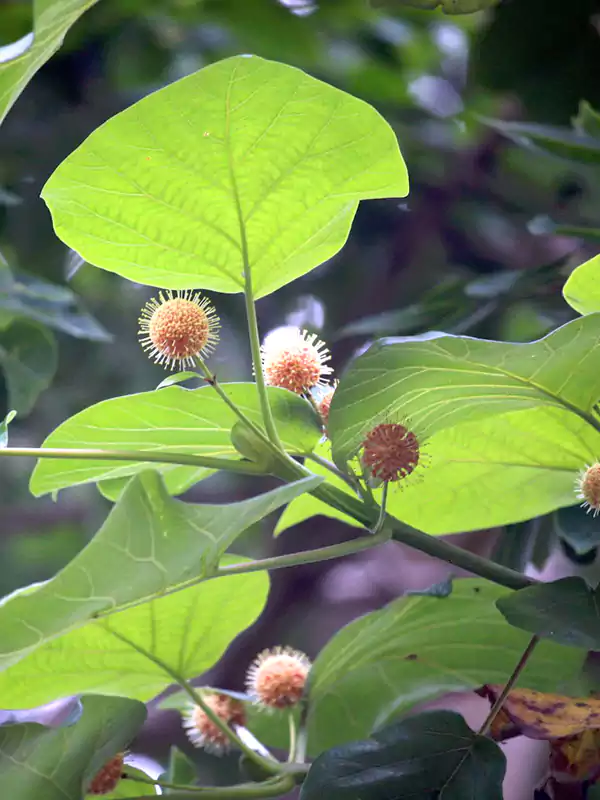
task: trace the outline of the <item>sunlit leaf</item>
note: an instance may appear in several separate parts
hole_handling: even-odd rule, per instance
[[[68,30],[84,12],[95,4],[98,0],[33,0],[33,34],[29,34],[21,41],[0,48],[0,124],[20,94],[35,74],[60,46]]]
[[[245,529],[320,481],[318,477],[301,480],[247,500],[221,505],[190,504],[170,498],[156,472],[145,472],[130,482],[123,495],[96,536],[65,568],[47,582],[9,596],[0,606],[0,627],[3,632],[0,648],[0,665],[5,666],[14,663],[48,639],[85,622],[100,612],[156,595],[190,579],[212,575],[223,553]]]
[[[102,800],[121,800],[125,798],[154,797],[158,794],[157,788],[144,782],[134,780],[135,777],[147,778],[150,777],[140,770],[125,763],[125,773],[132,778],[122,779],[118,784],[113,791],[102,795]],[[85,800],[97,800],[98,795],[94,794],[87,794]]]
[[[231,441],[231,430],[238,418],[209,385],[193,391],[174,386],[158,390],[106,400],[88,408],[64,422],[44,442],[43,447],[104,449],[174,453],[239,459],[239,455]],[[148,468],[148,462],[40,459],[33,473],[30,486],[33,495],[38,495],[79,484],[130,476]],[[308,401],[283,389],[270,386],[269,393],[272,410],[283,442],[292,453],[310,452],[321,436],[321,426]],[[248,383],[222,384],[223,390],[256,424],[263,425],[256,385]],[[157,464],[169,485],[180,491],[208,474],[207,468]]]
[[[253,56],[239,56],[213,64],[142,99],[101,126],[59,166],[42,190],[59,236],[90,263],[142,283],[170,288],[202,287],[224,292],[244,291],[245,257],[249,264],[255,296],[266,295],[324,262],[344,245],[360,199],[404,196],[408,191],[407,171],[392,129],[371,106],[296,69]]]
[[[365,434],[375,423],[391,419],[406,422],[421,440],[437,432],[464,422],[474,422],[508,412],[539,407],[548,407],[571,411],[600,431],[600,418],[593,409],[600,395],[600,314],[593,314],[570,322],[537,342],[516,344],[437,334],[380,340],[354,361],[343,377],[332,401],[328,430],[333,443],[335,460],[342,463],[354,456]]]
[[[563,288],[563,295],[568,304],[581,314],[589,314],[596,311],[600,311],[600,256],[596,256],[575,269],[570,275]]]
[[[474,688],[487,682],[502,683],[510,676],[529,640],[530,636],[508,626],[495,606],[496,600],[511,593],[483,580],[455,580],[453,591],[448,597],[410,596],[398,599],[381,610],[370,613],[342,628],[318,655],[309,678],[309,749],[314,755],[338,744],[368,736],[416,704],[450,692]],[[542,643],[533,654],[519,681],[520,685],[551,692],[578,672],[585,657],[585,651]]]
[[[51,728],[34,723],[17,724],[0,726],[0,779],[3,795],[11,800],[81,800],[82,794],[100,768],[118,752],[125,750],[146,719],[146,707],[141,703],[121,697],[90,695],[81,699],[81,715],[74,724]]]
[[[301,789],[300,800],[381,800],[388,797],[397,800],[413,800],[417,797],[425,799],[464,800],[468,798],[485,798],[489,800],[502,800],[502,786],[506,763],[503,753],[495,743],[473,732],[459,714],[444,709],[417,715],[375,733],[369,739],[337,747],[323,754],[313,763]]]

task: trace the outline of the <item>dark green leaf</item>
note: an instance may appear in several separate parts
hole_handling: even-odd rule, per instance
[[[600,545],[600,520],[593,514],[589,514],[579,506],[560,509],[554,515],[557,536],[571,546],[576,553],[581,555]]]
[[[3,796],[12,800],[81,800],[85,789],[96,774],[116,753],[124,750],[141,727],[146,717],[146,708],[142,703],[124,698],[90,695],[81,699],[81,715],[73,725],[51,728],[33,723],[0,726],[0,780]]]
[[[323,754],[313,764],[301,789],[300,800],[387,800],[464,800],[468,798],[484,798],[488,800],[502,800],[502,785],[506,764],[505,757],[497,744],[471,730],[460,715],[450,711],[441,710],[427,712],[407,719],[376,733],[368,740],[337,747]]]
[[[440,7],[444,13],[452,15],[467,14],[489,9],[498,4],[499,0],[375,0],[375,6],[398,10],[403,7],[416,8],[426,10],[433,10]]]
[[[194,784],[197,779],[197,771],[195,766],[187,757],[187,756],[176,747],[172,746],[170,752],[169,761],[169,765],[165,780],[169,783],[183,785],[187,785]],[[172,794],[174,790],[167,789],[163,791],[167,795]]]
[[[307,478],[245,501],[220,505],[194,505],[170,498],[158,474],[146,471],[130,482],[123,495],[95,537],[73,560],[50,581],[11,596],[0,607],[0,627],[3,632],[0,648],[0,664],[6,666],[19,660],[47,640],[88,620],[97,613],[159,594],[190,579],[211,575],[224,552],[245,529],[320,481],[319,477]]]
[[[110,399],[88,408],[64,422],[43,443],[44,447],[130,450],[239,458],[231,439],[231,430],[238,419],[210,385],[191,391],[173,385],[165,389]],[[130,476],[148,468],[148,462],[85,461],[40,459],[33,473],[30,485],[33,495],[40,495],[73,485]],[[321,426],[310,404],[302,398],[284,389],[269,387],[269,394],[272,410],[284,445],[293,453],[310,452],[322,436]],[[232,400],[258,425],[263,424],[255,383],[232,383],[221,385]],[[206,468],[166,464],[158,466],[172,492],[179,492],[210,473]]]
[[[488,682],[503,684],[511,674],[529,640],[529,636],[509,626],[495,607],[496,600],[507,595],[507,590],[481,580],[455,579],[452,593],[448,597],[416,596],[404,597],[347,625],[335,635],[319,654],[309,675],[309,750],[313,755],[338,744],[367,736],[413,706],[449,692],[471,689]],[[520,685],[545,691],[555,691],[561,682],[578,673],[585,656],[584,651],[543,643],[532,656],[520,680]]]
[[[497,602],[498,608],[511,625],[560,643],[574,647],[596,650],[600,649],[600,589],[592,590],[581,577],[570,577],[549,583],[541,583],[499,598]]]
[[[498,537],[491,556],[492,560],[501,565],[523,572],[527,565],[532,543],[536,535],[536,521],[527,521],[507,526],[499,532]]]
[[[60,46],[69,29],[85,11],[95,4],[98,0],[33,0],[33,32],[22,40],[11,45],[0,48],[0,124],[16,100],[35,74]]]
[[[239,56],[214,63],[148,96],[103,124],[55,170],[41,193],[50,209],[57,234],[88,262],[138,282],[173,289],[197,286],[223,292],[243,292],[246,270],[250,270],[255,297],[264,296],[308,272],[335,254],[345,244],[359,200],[407,195],[408,176],[393,130],[371,106],[294,68],[252,56]]]
[[[508,122],[498,120],[484,119],[485,124],[510,138],[518,144],[569,160],[589,164],[600,164],[600,140],[583,133],[564,128],[526,123]]]
[[[30,412],[38,397],[50,384],[57,367],[57,349],[55,339],[51,332],[36,324],[18,321],[10,325],[8,329],[0,332],[0,364],[4,371],[8,392],[8,401],[9,407],[15,408],[22,417]]]

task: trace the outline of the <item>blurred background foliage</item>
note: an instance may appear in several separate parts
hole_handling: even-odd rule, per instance
[[[374,104],[396,130],[412,178],[409,199],[363,203],[347,245],[332,261],[258,303],[262,333],[288,323],[316,330],[331,344],[336,370],[375,337],[436,330],[515,341],[536,339],[575,315],[559,294],[569,270],[594,253],[600,234],[600,121],[593,109],[600,108],[600,4],[595,0],[342,0],[99,0],[71,29],[61,50],[36,74],[0,128],[0,405],[20,412],[10,426],[11,444],[36,447],[61,420],[104,398],[154,388],[165,374],[144,358],[136,338],[138,312],[152,291],[84,264],[55,237],[39,190],[56,165],[104,120],[151,91],[225,56],[249,52],[295,65]],[[274,576],[272,598],[248,652],[283,638],[313,653],[340,624],[409,588],[440,578],[439,567],[388,554],[304,568]],[[0,594],[51,575],[90,539],[109,507],[94,488],[72,489],[55,499],[31,500],[26,489],[32,461],[3,461],[0,485]],[[563,513],[560,521],[540,520],[463,542],[512,565],[544,564],[559,533],[572,560],[593,563],[599,530]],[[220,380],[251,378],[240,296],[214,296],[223,322],[223,340],[211,363]],[[332,542],[350,534],[342,524],[321,518],[269,542],[272,519],[245,534],[242,550],[254,555]],[[34,26],[30,2],[0,0],[0,61],[8,57],[4,47],[27,35]],[[220,501],[257,492],[257,485],[247,480],[215,477],[193,488],[189,499]],[[235,684],[246,662],[233,658],[219,675],[221,684]]]

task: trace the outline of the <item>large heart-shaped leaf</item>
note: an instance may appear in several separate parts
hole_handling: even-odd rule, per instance
[[[468,579],[455,582],[453,592],[445,598],[426,595],[404,597],[351,623],[338,632],[319,654],[310,673],[309,690],[309,751],[316,754],[338,744],[365,737],[414,705],[443,694],[477,687],[487,682],[502,683],[510,676],[529,640],[529,635],[510,627],[495,606],[496,599],[507,595],[507,590],[485,581]],[[551,692],[578,671],[585,657],[585,651],[544,642],[536,649],[519,681],[519,685]]]
[[[600,418],[594,408],[600,396],[600,314],[592,314],[564,325],[541,340],[525,344],[516,344],[437,334],[383,340],[374,344],[366,353],[355,360],[343,378],[333,398],[328,427],[337,461],[344,462],[354,456],[365,434],[374,423],[388,419],[406,421],[421,440],[441,430],[467,421],[471,422],[507,412],[543,406],[570,410],[600,431]]]
[[[49,581],[27,591],[14,593],[0,605],[0,628],[3,632],[0,648],[0,665],[5,667],[19,660],[48,639],[85,622],[98,613],[162,593],[188,580],[211,576],[224,552],[245,529],[321,481],[319,477],[307,478],[245,501],[223,505],[198,505],[185,503],[170,497],[156,472],[145,472],[133,479],[95,537],[68,565]]]
[[[20,41],[0,48],[0,124],[20,94],[35,74],[60,46],[68,30],[86,10],[95,4],[98,0],[33,0],[33,18],[34,30]]]
[[[504,755],[496,743],[473,732],[459,714],[444,710],[425,712],[376,733],[370,739],[337,747],[321,755],[313,764],[303,784],[300,796],[301,800],[380,800],[387,797],[396,800],[464,800],[468,798],[485,798],[489,800],[502,800],[502,786],[506,763]]]
[[[406,169],[393,130],[371,106],[294,68],[252,56],[238,56],[214,64],[148,96],[102,125],[58,167],[43,189],[43,196],[51,211],[57,234],[87,261],[138,282],[170,288],[200,287],[226,292],[243,292],[249,268],[256,297],[266,295],[319,265],[344,246],[360,198],[404,197],[409,189]]]
[[[388,491],[387,509],[393,516],[429,534],[446,534],[487,528],[530,519],[579,502],[575,492],[575,483],[578,473],[586,464],[594,461],[600,449],[600,434],[579,417],[566,411],[545,407],[509,413],[440,431],[425,442],[421,468]],[[306,493],[291,502],[278,521],[276,531],[280,532],[316,514],[324,514],[356,525],[355,521]],[[319,465],[308,461],[312,470],[345,491],[350,491],[348,486]],[[328,460],[332,457],[329,443],[319,443],[314,452]]]
[[[563,288],[563,295],[568,304],[582,315],[600,311],[600,256],[596,256],[577,267],[570,275]]]
[[[81,699],[81,714],[75,723],[52,728],[33,723],[0,726],[0,782],[4,796],[14,800],[80,800],[91,780],[110,758],[127,747],[146,719],[146,708],[142,703],[125,698],[90,695]]]
[[[231,441],[231,429],[238,419],[210,386],[191,391],[175,386],[163,389],[111,399],[87,408],[60,425],[44,442],[43,447],[106,449],[133,451],[174,453],[239,459],[239,455]],[[32,475],[30,489],[35,496],[74,485],[134,475],[148,467],[148,462],[131,462],[40,459]],[[269,398],[278,429],[285,446],[293,453],[310,452],[321,436],[321,427],[313,410],[305,400],[283,389],[269,387]],[[253,422],[262,425],[259,399],[255,384],[247,383],[222,384],[222,388]],[[208,469],[165,464],[157,466],[165,476],[169,488],[179,491],[208,474]]]
[[[190,679],[202,673],[219,659],[234,637],[255,621],[265,604],[269,583],[268,575],[262,571],[211,580],[101,619],[95,620],[46,642],[0,673],[0,690],[5,708],[33,707],[67,695],[91,692],[120,695],[146,701],[155,696],[172,682],[172,676],[141,652],[145,651],[185,678]],[[224,564],[243,562],[241,557],[225,556]]]

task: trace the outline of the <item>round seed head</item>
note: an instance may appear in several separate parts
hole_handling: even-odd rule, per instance
[[[264,706],[278,709],[290,707],[298,703],[301,699],[311,666],[311,662],[305,654],[288,647],[278,647],[264,651],[258,655],[248,670],[246,682],[248,692],[253,698],[255,702]]]
[[[415,434],[403,425],[396,423],[382,423],[373,428],[367,435],[362,444],[362,463],[371,472],[372,476],[384,482],[397,481],[407,476],[415,470],[419,463],[420,457],[420,447],[419,442]]]
[[[213,307],[206,297],[201,297],[199,293],[187,290],[175,294],[171,291],[159,293],[158,299],[154,298],[147,303],[143,309],[139,321],[139,336],[143,348],[155,362],[169,368],[193,366],[196,358],[210,353],[214,348],[218,340],[219,319]]]
[[[582,505],[588,512],[592,512],[595,517],[600,511],[600,463],[596,462],[581,472],[576,481],[576,496],[583,501]]]
[[[182,723],[188,737],[193,745],[216,755],[222,755],[230,749],[230,740],[226,735],[210,718],[200,706],[194,704],[184,716]],[[243,703],[228,695],[217,693],[203,696],[205,704],[225,723],[230,726],[238,725],[244,727],[246,719]]]
[[[287,389],[299,395],[307,392],[313,387],[323,385],[325,376],[334,372],[326,363],[331,357],[326,345],[313,334],[293,328],[270,336],[261,348],[263,370],[266,384]]]
[[[95,775],[87,791],[88,794],[97,795],[102,795],[112,793],[120,781],[123,772],[124,758],[124,753],[119,753],[106,763],[102,769]]]
[[[323,421],[324,426],[326,426],[328,422],[330,408],[333,397],[338,384],[338,382],[334,380],[333,384],[327,386],[318,403],[318,409]]]

